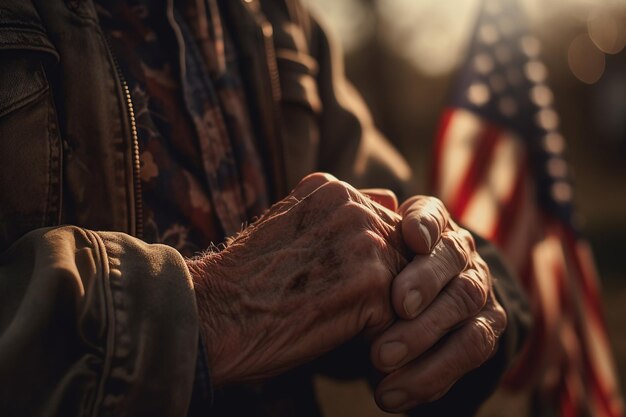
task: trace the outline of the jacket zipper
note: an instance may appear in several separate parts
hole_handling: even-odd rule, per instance
[[[132,162],[134,209],[135,214],[134,231],[134,235],[140,239],[143,235],[143,205],[140,172],[141,166],[140,162],[139,145],[134,109],[128,84],[122,72],[120,64],[113,52],[109,38],[106,35],[105,38],[114,67],[121,84],[124,95],[126,109],[130,127],[132,147]]]
[[[281,131],[280,114],[277,108],[279,105],[281,97],[281,92],[278,69],[276,59],[276,55],[272,39],[273,35],[272,25],[262,15],[258,15],[260,40],[264,54],[264,64],[272,98],[267,104],[268,111],[271,113],[267,123],[272,124],[273,131],[268,136],[268,141],[274,155],[273,160],[274,197],[280,199],[286,196],[288,192],[286,180],[285,158],[281,138],[282,133]]]
[[[279,79],[279,74],[276,59],[276,55],[273,43],[272,42],[273,31],[272,26],[267,20],[264,20],[261,25],[261,29],[263,40],[263,46],[265,51],[269,78],[274,103],[279,103],[281,96],[281,91]]]
[[[122,86],[124,91],[130,123],[132,140],[133,175],[134,193],[135,221],[135,236],[141,238],[143,235],[143,205],[141,183],[140,172],[141,166],[139,150],[139,145],[134,110],[130,93],[127,82],[124,78],[120,78],[122,82]]]

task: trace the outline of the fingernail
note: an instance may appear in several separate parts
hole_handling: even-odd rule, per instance
[[[404,391],[398,390],[393,390],[384,393],[381,395],[380,400],[383,407],[389,409],[396,409],[400,408],[403,404],[407,402],[408,398],[408,394]]]
[[[408,353],[408,347],[404,343],[398,342],[387,342],[382,345],[380,349],[380,359],[383,365],[388,366],[393,366],[401,362],[405,358]]]
[[[404,299],[403,305],[406,313],[408,317],[413,318],[416,316],[422,303],[422,298],[421,293],[417,290],[410,290]]]
[[[432,240],[430,233],[427,227],[424,225],[420,223],[419,225],[420,233],[421,233],[424,240],[427,244],[429,251],[431,250]]]

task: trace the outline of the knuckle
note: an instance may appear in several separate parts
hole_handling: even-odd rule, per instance
[[[352,246],[351,250],[354,255],[360,259],[377,259],[377,255],[383,247],[385,243],[384,239],[372,231],[366,230],[357,234],[352,240]]]
[[[329,174],[323,173],[314,173],[308,175],[302,179],[292,191],[290,195],[299,200],[304,198],[310,195],[316,191],[320,187],[331,181],[337,180]]]
[[[472,322],[468,338],[468,347],[467,351],[469,362],[477,366],[485,362],[490,357],[494,350],[498,339],[491,325],[483,319],[477,319]]]
[[[428,316],[421,320],[415,320],[414,326],[411,326],[411,330],[409,334],[412,340],[416,342],[420,342],[419,344],[426,346],[430,346],[440,339],[446,328],[441,322],[445,321],[441,316]]]
[[[352,201],[348,201],[341,206],[339,211],[342,218],[348,222],[352,222],[361,223],[370,219],[373,213],[368,209],[364,206],[358,203]]]
[[[445,232],[442,237],[443,246],[445,249],[447,257],[457,268],[459,270],[465,269],[469,262],[469,255],[459,239],[459,236],[454,233]]]
[[[322,202],[326,204],[336,202],[344,203],[351,200],[349,192],[344,183],[336,180],[331,180],[322,185],[318,190],[317,197],[321,198]]]
[[[449,215],[442,201],[435,197],[426,197],[425,201],[422,203],[428,215],[424,218],[432,222],[434,226],[438,228],[441,234],[448,223]]]
[[[429,197],[428,208],[429,206],[431,211],[437,220],[443,225],[447,225],[449,221],[449,214],[443,202],[439,199],[435,197]]]
[[[461,239],[465,246],[465,247],[469,249],[469,252],[475,252],[476,250],[476,244],[474,238],[471,233],[467,230],[462,228],[460,228],[456,231],[459,233]]]
[[[508,317],[506,312],[502,306],[495,301],[490,313],[492,325],[498,335],[502,333],[506,329],[508,322]]]
[[[393,321],[393,313],[390,304],[378,305],[381,303],[372,303],[369,308],[365,309],[364,313],[366,318],[365,325],[368,329],[379,332],[384,329],[390,326]],[[373,363],[378,364],[379,359],[379,355],[376,354],[382,343],[378,341],[378,345],[372,345],[371,349],[372,355],[371,355]],[[376,294],[380,297],[380,291]]]
[[[334,179],[331,175],[325,173],[317,172],[306,176],[298,183],[297,187],[320,186]]]
[[[371,261],[363,267],[367,275],[369,284],[368,287],[374,297],[379,298],[382,290],[387,295],[390,291],[390,274],[388,269],[380,262],[376,261]]]
[[[424,275],[434,279],[432,281],[436,283],[438,287],[443,287],[449,279],[451,274],[448,267],[445,263],[439,262],[430,262]]]
[[[478,313],[485,305],[487,301],[488,294],[487,290],[474,275],[475,274],[464,273],[455,280],[454,297],[459,306],[462,307],[462,311],[468,316]]]
[[[491,273],[489,268],[486,262],[476,253],[472,258],[472,265],[474,269],[478,272],[480,276],[484,278],[488,278],[491,277]]]
[[[434,208],[436,211],[445,215],[446,212],[444,203],[438,198],[434,196],[423,196],[424,205],[428,207]]]

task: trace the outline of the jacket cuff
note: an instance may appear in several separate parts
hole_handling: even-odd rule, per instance
[[[107,304],[113,308],[107,308],[108,340],[100,392],[102,415],[130,415],[179,416],[185,414],[189,406],[198,351],[198,319],[192,280],[182,257],[176,250],[164,245],[150,245],[122,233],[100,232],[96,234],[105,248],[108,270]]]

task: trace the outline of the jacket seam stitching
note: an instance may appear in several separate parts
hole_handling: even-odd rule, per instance
[[[28,106],[36,101],[44,95],[48,91],[49,87],[44,85],[43,87],[32,93],[31,93],[20,99],[3,109],[0,109],[0,117],[3,117],[9,114]]]
[[[98,411],[102,405],[105,397],[105,388],[110,376],[112,369],[112,359],[115,348],[115,328],[113,298],[112,292],[109,284],[110,278],[110,270],[109,259],[105,244],[100,236],[96,233],[91,231],[86,231],[94,242],[100,256],[101,274],[101,283],[105,300],[106,312],[107,332],[102,369],[101,378],[98,384],[96,394],[92,406],[87,411],[86,416],[94,417],[100,415]]]

